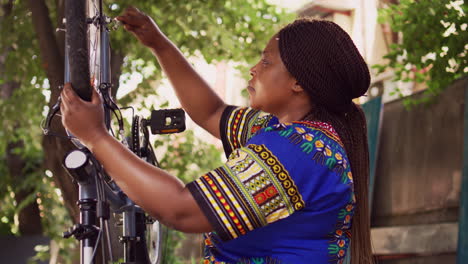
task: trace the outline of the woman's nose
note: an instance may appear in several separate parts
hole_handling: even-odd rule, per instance
[[[254,67],[250,68],[249,72],[251,76],[254,76],[255,72],[255,66],[252,66]]]

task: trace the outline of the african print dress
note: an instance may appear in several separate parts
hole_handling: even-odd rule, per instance
[[[204,175],[187,186],[212,225],[215,231],[205,234],[205,254],[204,263],[250,263],[261,264],[274,263],[297,264],[317,264],[342,263],[349,244],[351,221],[355,201],[350,167],[343,145],[334,129],[326,123],[305,121],[280,124],[277,118],[254,109],[229,106],[223,113],[220,126],[223,144],[228,160],[224,165]]]

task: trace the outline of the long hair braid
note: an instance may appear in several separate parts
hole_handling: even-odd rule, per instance
[[[365,116],[361,108],[351,100],[361,96],[367,91],[370,81],[370,75],[367,65],[347,33],[334,23],[330,21],[303,18],[297,20],[280,30],[278,34],[279,40],[280,56],[287,69],[309,95],[312,105],[312,111],[303,119],[305,120],[325,122],[331,124],[338,134],[344,146],[351,167],[356,203],[351,230],[351,264],[368,264],[373,263],[370,235],[370,224],[368,188],[369,178],[369,159],[366,122]]]

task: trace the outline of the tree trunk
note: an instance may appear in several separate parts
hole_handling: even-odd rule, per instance
[[[43,233],[41,222],[40,212],[35,198],[34,200],[19,212],[19,231],[21,235],[38,235]],[[15,148],[21,148],[25,143],[21,140],[14,142],[9,142],[6,151],[6,157],[8,172],[13,181],[13,188],[24,179],[24,172],[23,170],[26,166],[26,161],[19,155],[14,153]],[[7,100],[12,96],[14,91],[20,87],[20,83],[12,81],[0,84],[0,99]],[[35,191],[31,189],[21,189],[19,190],[15,190],[15,201],[19,204],[32,194]],[[13,7],[13,0],[9,0],[6,4],[2,5],[2,10],[4,15],[0,19],[9,16]],[[5,70],[6,56],[11,51],[7,49],[5,53],[0,55],[0,76],[3,76]]]
[[[60,93],[59,86],[63,85],[64,79],[64,67],[63,58],[60,53],[60,46],[63,47],[64,43],[57,43],[54,27],[50,18],[48,8],[44,0],[29,0],[28,4],[32,14],[33,25],[39,41],[41,56],[46,74],[49,80],[51,89],[51,95],[49,103],[49,109],[55,104]],[[53,173],[55,182],[61,190],[65,204],[74,222],[78,222],[79,216],[79,210],[75,203],[78,198],[78,190],[77,186],[63,168],[61,162],[65,154],[74,147],[71,143],[55,137],[48,136],[44,136],[42,144],[43,146],[45,157],[44,165]],[[64,134],[64,130],[60,121],[52,122],[51,130]],[[58,14],[64,14],[62,9]]]

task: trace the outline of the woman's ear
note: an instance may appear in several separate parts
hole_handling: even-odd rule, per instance
[[[292,90],[295,92],[303,92],[304,90],[301,85],[297,82],[293,85]]]

